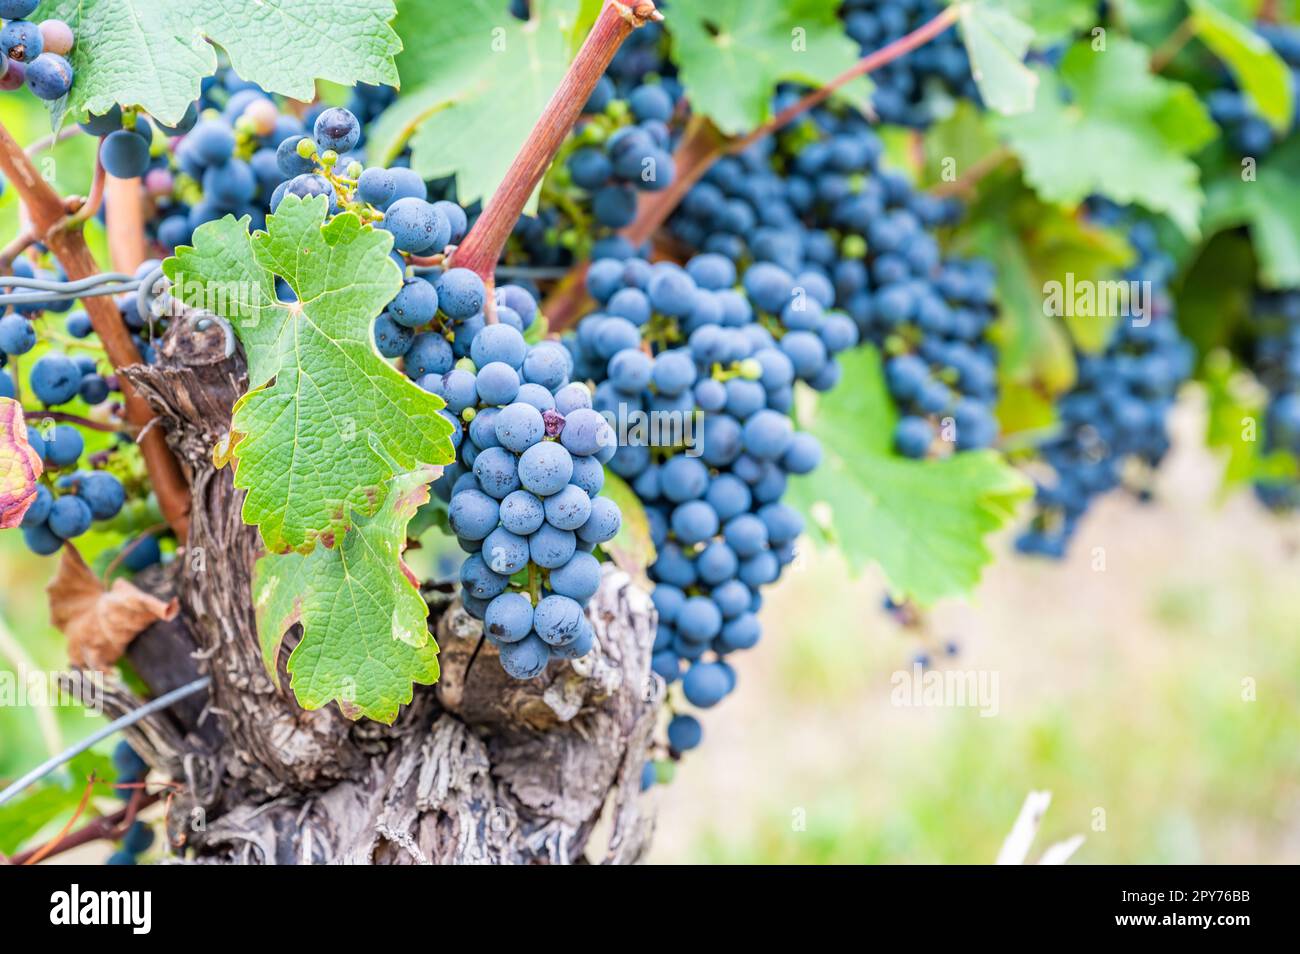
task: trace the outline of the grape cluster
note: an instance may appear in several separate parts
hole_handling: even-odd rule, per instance
[[[1265,157],[1281,141],[1278,133],[1268,121],[1259,115],[1249,97],[1237,86],[1230,73],[1224,68],[1221,79],[1222,85],[1207,95],[1206,102],[1213,119],[1226,133],[1231,147],[1240,154],[1257,158]],[[1300,88],[1300,29],[1290,26],[1261,23],[1256,26],[1256,32],[1267,41],[1290,69],[1293,87]],[[1288,127],[1293,130],[1300,119],[1300,101]]]
[[[124,801],[130,801],[139,784],[143,782],[148,772],[148,766],[125,740],[114,748],[112,759],[116,774],[115,793]],[[116,851],[110,855],[105,864],[112,866],[135,865],[139,857],[151,848],[155,839],[153,829],[145,822],[136,819],[126,831]]]
[[[251,217],[253,228],[263,227],[270,197],[283,178],[277,163],[277,146],[287,137],[303,134],[303,122],[295,116],[282,112],[273,97],[227,70],[218,78],[208,77],[202,95],[173,127],[164,125],[137,111],[115,108],[100,116],[92,116],[81,128],[103,138],[99,158],[108,174],[118,178],[139,178],[149,212],[148,228],[163,253],[189,243],[198,226],[229,214]]]
[[[1074,387],[1057,400],[1058,431],[1035,449],[1048,474],[1037,480],[1034,517],[1016,543],[1020,552],[1056,558],[1063,557],[1080,521],[1096,498],[1156,468],[1171,446],[1166,422],[1178,389],[1193,370],[1194,352],[1177,327],[1167,283],[1175,271],[1172,259],[1160,249],[1154,228],[1148,222],[1130,222],[1128,213],[1110,203],[1095,201],[1090,204],[1093,221],[1105,226],[1129,225],[1129,240],[1138,258],[1122,278],[1142,284],[1148,297],[1143,315],[1122,316],[1102,354],[1076,354],[1078,373]]]
[[[623,228],[635,220],[638,191],[659,191],[670,186],[675,177],[675,165],[671,154],[672,136],[668,125],[673,116],[675,99],[666,86],[659,84],[646,84],[633,89],[625,102],[634,122],[618,129],[598,143],[580,145],[567,159],[567,169],[573,184],[591,194],[591,210],[596,222],[611,229]],[[592,130],[599,130],[593,135],[604,135],[596,123],[589,123],[579,134],[579,143]]]
[[[116,376],[104,367],[97,345],[73,341],[71,346],[89,353],[75,354],[49,346],[37,352],[39,341],[50,334],[53,318],[32,306],[20,305],[0,318],[0,367],[32,353],[37,355],[26,371],[27,390],[40,408],[27,407],[27,441],[43,462],[43,470],[35,499],[21,521],[22,536],[31,551],[45,556],[57,552],[65,541],[82,536],[94,523],[115,520],[129,497],[124,479],[130,465],[117,459],[119,452],[125,453],[131,442],[125,437],[107,451],[88,453],[84,436],[76,425],[42,417],[42,409],[62,408],[75,402],[91,408],[91,415],[107,422],[119,420],[123,407],[112,397],[120,391]],[[80,310],[68,314],[64,326],[69,339],[87,339],[92,332],[88,316]],[[0,376],[0,397],[17,397],[17,382],[7,369]],[[26,258],[15,261],[13,273],[31,277],[38,272]],[[129,304],[136,329],[145,327],[136,310],[135,295],[130,295]],[[146,344],[137,334],[137,344]]]
[[[0,39],[0,90],[13,91],[25,85],[38,98],[48,101],[58,100],[69,92],[74,79],[74,71],[67,58],[76,42],[73,32],[65,21],[47,18],[38,24],[26,19],[38,7],[38,0],[0,0],[0,18],[3,22]]]
[[[1258,378],[1268,390],[1269,399],[1265,422],[1264,453],[1284,453],[1300,459],[1300,291],[1289,290],[1278,292],[1259,292],[1252,311],[1255,334],[1252,366]],[[1260,500],[1272,510],[1289,511],[1300,507],[1300,483],[1293,478],[1271,477],[1258,480],[1255,489]]]
[[[977,102],[980,98],[967,52],[955,28],[951,28],[927,44],[885,65],[871,74],[875,87],[872,96],[872,105],[882,122],[916,128],[928,128],[937,118],[937,102],[960,97]],[[864,56],[879,50],[922,26],[942,13],[945,5],[941,0],[845,0],[841,9],[846,31],[860,46]]]
[[[794,274],[796,286],[811,290],[811,300],[844,309],[856,326],[857,337],[876,345],[887,358],[887,384],[902,414],[895,436],[896,448],[906,456],[921,457],[946,447],[958,450],[988,447],[996,440],[996,354],[988,336],[994,317],[995,282],[992,267],[978,260],[944,260],[933,230],[957,220],[960,204],[918,193],[903,176],[880,167],[883,145],[868,124],[857,115],[819,108],[780,136],[716,163],[688,195],[669,225],[678,240],[739,262],[753,261]],[[761,287],[749,288],[760,266],[754,265],[745,278],[751,302],[764,299]],[[832,387],[837,377],[830,369],[816,387]],[[786,314],[782,320],[798,322],[798,314]]]
[[[600,565],[592,550],[614,538],[622,524],[618,506],[600,494],[604,481],[603,464],[615,451],[615,437],[607,421],[591,408],[591,394],[583,384],[571,383],[571,363],[565,348],[552,341],[529,346],[521,332],[535,321],[537,303],[518,286],[502,286],[494,303],[497,322],[485,321],[486,287],[476,275],[463,269],[448,269],[435,283],[416,277],[406,283],[422,296],[434,295],[432,313],[403,355],[405,374],[446,403],[442,414],[452,423],[457,459],[432,486],[436,495],[448,504],[447,521],[467,555],[460,569],[465,609],[484,623],[484,635],[499,648],[502,667],[512,678],[525,679],[540,675],[551,658],[576,659],[589,653],[595,636],[583,610],[600,583]],[[400,293],[389,311],[406,309]]]
[[[735,675],[725,656],[758,643],[761,588],[774,582],[794,558],[803,518],[782,502],[788,475],[811,472],[820,460],[820,446],[810,434],[796,432],[790,417],[795,380],[825,381],[835,353],[856,342],[856,329],[845,316],[825,313],[829,292],[821,300],[772,264],[758,264],[739,282],[734,262],[719,254],[702,254],[682,266],[639,259],[595,261],[588,272],[587,289],[602,309],[583,318],[565,342],[573,354],[576,372],[596,382],[594,407],[618,422],[627,435],[610,461],[610,470],[629,480],[646,510],[658,556],[650,570],[660,622],[651,667],[669,683],[681,679],[686,701],[703,709],[718,704],[735,686]],[[670,726],[670,744],[680,753],[700,742],[699,721],[683,713]],[[794,312],[787,304],[797,300],[805,306]]]

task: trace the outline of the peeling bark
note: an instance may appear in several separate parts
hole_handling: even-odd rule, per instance
[[[151,765],[182,784],[168,811],[169,840],[191,863],[314,863],[401,864],[444,863],[632,863],[643,855],[653,831],[653,814],[640,793],[640,777],[665,686],[648,668],[656,623],[652,603],[626,574],[609,567],[589,610],[598,645],[584,660],[553,663],[542,677],[523,683],[505,677],[490,643],[480,646],[481,624],[465,612],[449,588],[429,587],[430,623],[441,648],[442,678],[436,687],[419,687],[393,726],[348,721],[334,706],[308,713],[270,679],[261,660],[251,603],[252,570],[260,548],[256,530],[243,525],[230,469],[214,470],[211,449],[226,435],[232,405],[247,385],[241,354],[225,359],[220,328],[197,332],[191,322],[174,321],[162,344],[160,365],[131,367],[124,372],[157,414],[193,488],[189,544],[174,564],[173,587],[182,607],[178,621],[150,628],[128,652],[155,694],[183,684],[198,672],[212,675],[212,690],[200,714],[182,708],[141,724],[131,737]],[[113,694],[112,707],[126,709],[133,703],[125,690]]]

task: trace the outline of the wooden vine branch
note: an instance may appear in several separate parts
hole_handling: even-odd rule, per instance
[[[100,271],[79,228],[67,228],[67,203],[39,174],[27,154],[14,139],[6,127],[0,122],[0,170],[19,192],[35,233],[58,259],[70,281],[94,276]],[[139,443],[162,513],[183,544],[187,536],[190,494],[187,482],[175,458],[167,446],[163,429],[153,426],[157,418],[125,377],[119,376],[128,420],[137,430]],[[112,299],[107,297],[91,297],[84,300],[85,309],[110,361],[116,370],[143,362]]]
[[[488,201],[483,213],[452,257],[454,266],[471,269],[487,282],[492,282],[497,261],[519,217],[618,49],[632,31],[650,21],[662,19],[652,0],[640,0],[631,4],[607,2],[589,34],[511,165],[502,184]]]

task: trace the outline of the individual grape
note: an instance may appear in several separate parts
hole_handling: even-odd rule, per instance
[[[501,501],[500,515],[501,524],[509,531],[521,536],[529,536],[541,527],[546,518],[543,502],[535,495],[525,490],[514,490]]]
[[[673,717],[669,724],[667,731],[670,746],[677,752],[685,752],[695,748],[701,743],[703,735],[702,726],[694,716],[682,713]]]
[[[389,170],[378,167],[369,167],[364,170],[357,180],[357,194],[360,199],[381,210],[386,209],[393,199],[396,188],[396,182],[393,175]]]
[[[550,587],[556,594],[567,597],[584,604],[594,595],[599,586],[601,576],[600,563],[595,557],[588,553],[578,552],[563,566],[553,569],[549,577]]]
[[[411,349],[415,336],[412,330],[394,321],[386,311],[376,319],[374,326],[374,335],[376,347],[380,354],[386,358],[395,359],[406,355]],[[450,347],[447,352],[450,356]],[[429,373],[426,369],[424,373]]]
[[[467,593],[479,599],[489,600],[503,593],[509,584],[509,577],[493,571],[480,553],[470,554],[461,567],[460,580]]]
[[[450,240],[451,228],[445,216],[425,200],[413,197],[395,199],[389,206],[380,227],[394,235],[394,246],[402,251],[418,253],[442,250]]]
[[[541,442],[527,449],[519,458],[518,475],[522,486],[541,497],[548,497],[561,491],[569,482],[573,472],[573,461],[568,451],[558,444],[551,442]]]
[[[26,547],[38,556],[49,556],[59,551],[65,542],[63,538],[56,534],[44,523],[30,525],[24,524],[22,528],[22,534]]]
[[[66,495],[55,500],[51,509],[47,524],[51,533],[65,540],[77,537],[85,533],[90,527],[93,521],[93,515],[90,505],[76,495]]]
[[[495,419],[495,436],[500,445],[513,452],[521,454],[530,447],[542,440],[545,433],[545,426],[540,412],[534,407],[525,403],[513,403],[503,408]]]
[[[110,520],[120,512],[126,501],[126,492],[120,480],[113,474],[101,471],[94,471],[81,478],[78,493],[89,504],[94,519],[100,521]]]
[[[552,527],[566,531],[576,531],[585,524],[591,513],[592,507],[591,497],[580,487],[570,483],[556,494],[547,498],[544,503],[546,519]]]
[[[451,528],[458,537],[470,540],[482,540],[498,525],[500,506],[497,501],[488,495],[476,490],[455,494],[451,502],[448,517]]]
[[[355,115],[349,110],[339,107],[333,107],[323,111],[316,119],[313,131],[315,141],[322,149],[329,149],[341,154],[350,152],[358,143],[361,133],[360,125]]]
[[[607,542],[616,536],[621,526],[622,518],[618,506],[606,497],[593,498],[591,512],[587,520],[577,531],[578,537],[586,543],[599,544]]]
[[[0,19],[9,20],[25,20],[34,12],[40,0],[0,0]]]
[[[407,375],[418,380],[426,375],[443,375],[452,371],[455,360],[452,347],[441,334],[434,332],[426,332],[415,336],[405,356],[405,366]]]
[[[432,321],[438,310],[438,296],[433,284],[420,277],[406,278],[402,287],[389,305],[387,312],[393,321],[407,328],[415,329]]]
[[[534,627],[538,636],[547,644],[553,646],[564,646],[574,641],[579,635],[583,618],[582,606],[575,600],[565,596],[553,595],[543,598],[537,605],[534,615]]]
[[[14,313],[0,318],[0,351],[11,356],[18,356],[26,353],[35,347],[37,339],[35,331],[25,316]]]
[[[100,159],[105,171],[116,178],[129,179],[142,176],[148,168],[150,144],[144,137],[131,130],[118,130],[105,137],[101,145]]]
[[[576,548],[576,538],[573,532],[559,529],[548,523],[544,523],[529,539],[529,554],[532,563],[544,569],[555,569],[564,565],[574,556]]]
[[[502,362],[515,369],[519,369],[523,364],[528,348],[521,334],[515,329],[502,324],[487,326],[474,337],[470,352],[472,359],[480,368],[492,362]]]
[[[480,368],[476,379],[478,395],[482,403],[494,406],[503,406],[514,402],[518,394],[521,383],[517,371],[505,362],[492,362]]]
[[[483,450],[477,457],[473,466],[473,472],[485,493],[497,499],[503,499],[521,486],[516,456],[503,448],[494,447]],[[536,447],[555,446],[547,444],[540,444]],[[532,447],[529,453],[537,449]]]
[[[710,708],[722,700],[731,690],[730,679],[720,663],[698,662],[691,666],[683,678],[683,691],[686,698],[691,704],[701,708]]]
[[[435,209],[441,213],[447,220],[451,229],[450,243],[459,244],[466,236],[469,226],[468,217],[464,209],[454,202],[446,200],[440,200],[433,203]]]
[[[442,310],[450,317],[459,321],[468,319],[482,312],[486,298],[486,289],[482,280],[471,270],[460,268],[452,268],[442,275],[437,284]]]
[[[43,100],[52,101],[65,96],[71,88],[74,77],[73,69],[67,60],[58,52],[48,51],[40,54],[28,65],[25,78],[28,87],[34,95]]]
[[[154,536],[146,536],[128,542],[123,549],[123,565],[128,571],[136,573],[161,562],[162,556],[160,545]]]
[[[46,406],[56,406],[66,403],[77,395],[83,375],[76,363],[66,356],[58,353],[46,353],[33,364],[30,376],[30,384],[37,399]]]
[[[43,53],[43,38],[38,25],[33,22],[20,19],[9,19],[0,33],[0,51],[11,60],[19,63],[30,64]]]

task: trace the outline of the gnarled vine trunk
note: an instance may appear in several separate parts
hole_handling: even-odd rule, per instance
[[[141,634],[128,650],[131,661],[156,694],[184,684],[200,673],[213,677],[206,705],[181,707],[138,725],[130,739],[153,766],[182,786],[168,807],[168,834],[189,860],[202,863],[634,862],[645,852],[654,819],[640,793],[640,774],[665,686],[648,668],[655,624],[651,601],[624,573],[609,568],[589,610],[598,646],[587,658],[551,665],[543,677],[522,684],[506,677],[475,620],[464,612],[450,587],[429,586],[430,623],[441,648],[442,678],[436,687],[419,687],[393,726],[346,720],[335,706],[308,713],[266,673],[257,639],[251,595],[252,568],[259,552],[257,531],[243,524],[231,472],[212,467],[212,448],[226,435],[233,403],[246,387],[242,355],[227,358],[219,325],[200,333],[190,321],[174,321],[161,346],[159,365],[131,367],[125,372],[158,414],[193,488],[189,541],[169,581],[181,603],[180,618]],[[116,707],[132,704],[119,693]]]

